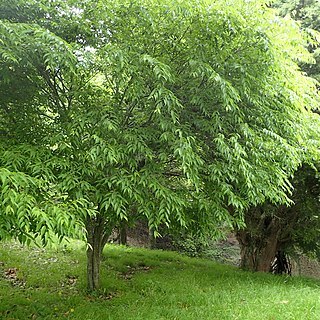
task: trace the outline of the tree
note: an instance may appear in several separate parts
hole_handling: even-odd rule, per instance
[[[299,71],[295,56],[309,60],[309,55],[303,46],[304,40],[295,24],[289,19],[275,20],[274,12],[261,2],[253,3],[240,0],[229,6],[222,0],[209,5],[195,1],[173,3],[169,1],[87,1],[80,4],[70,1],[56,0],[48,3],[38,0],[16,1],[15,6],[2,1],[0,28],[0,91],[5,94],[1,102],[1,168],[3,219],[7,226],[0,229],[1,236],[11,236],[42,235],[45,242],[53,232],[63,236],[83,228],[88,245],[88,289],[93,290],[99,287],[99,270],[102,251],[113,227],[140,216],[146,217],[150,228],[156,235],[160,225],[178,226],[201,232],[218,232],[220,226],[243,225],[243,213],[246,208],[266,202],[286,202],[290,185],[288,177],[302,161],[307,133],[308,105],[318,103],[314,83]],[[31,198],[29,206],[22,201],[27,197]]]
[[[309,149],[303,165],[299,167],[292,178],[293,189],[292,194],[288,194],[291,200],[291,204],[283,205],[267,202],[258,206],[250,207],[245,216],[246,228],[236,232],[241,248],[241,266],[247,270],[268,272],[272,270],[272,262],[281,259],[286,259],[286,255],[297,250],[319,256],[319,244],[318,240],[319,226],[318,214],[319,210],[319,193],[317,171],[319,164],[318,150],[319,144],[319,116],[315,114],[311,116],[312,122],[308,127],[310,143],[314,148]],[[315,79],[319,80],[318,45],[315,39],[319,37],[316,31],[320,29],[318,18],[319,5],[318,1],[276,1],[273,5],[278,8],[281,15],[291,15],[294,19],[299,20],[299,26],[309,34],[311,41],[307,47],[315,59],[310,63],[300,63],[302,70]],[[316,113],[318,113],[317,105],[310,104],[310,108]],[[315,32],[309,28],[316,28]],[[287,270],[278,270],[279,273]]]
[[[245,216],[246,229],[237,230],[237,237],[239,241],[241,249],[241,267],[248,270],[257,271],[283,273],[291,269],[286,269],[286,265],[280,266],[276,265],[287,260],[286,255],[292,253],[299,248],[299,250],[305,253],[312,253],[319,257],[319,241],[318,236],[320,228],[320,222],[318,214],[320,209],[319,202],[319,183],[316,168],[305,165],[295,172],[293,179],[293,194],[291,195],[292,203],[290,206],[267,203],[254,207],[250,208]],[[277,269],[272,268],[273,261]]]
[[[279,15],[284,16],[289,15],[295,20],[299,22],[302,29],[309,34],[310,38],[310,43],[308,49],[313,55],[314,60],[313,63],[305,63],[301,65],[302,68],[309,76],[315,78],[318,82],[320,79],[320,48],[319,43],[320,19],[319,17],[320,5],[319,1],[313,0],[302,1],[302,0],[278,0],[273,2],[273,6],[279,10]]]

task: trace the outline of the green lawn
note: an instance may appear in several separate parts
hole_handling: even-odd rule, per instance
[[[102,290],[94,295],[89,295],[85,289],[85,249],[82,243],[73,243],[64,248],[52,249],[26,248],[14,243],[1,243],[0,248],[0,319],[66,319],[105,320],[180,319],[212,320],[233,319],[253,320],[320,319],[320,281],[302,278],[293,278],[243,272],[233,267],[216,264],[211,261],[185,257],[175,253],[169,252],[108,246],[104,252],[105,256],[102,267]]]

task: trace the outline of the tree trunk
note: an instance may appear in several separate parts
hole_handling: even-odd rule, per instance
[[[119,228],[119,243],[122,245],[127,245],[127,223],[124,221],[122,221]]]
[[[100,271],[101,255],[102,251],[99,247],[97,243],[93,238],[90,242],[88,238],[87,260],[87,286],[89,291],[93,291],[99,288],[100,284]]]
[[[245,213],[245,229],[237,230],[236,235],[240,245],[240,249],[241,259],[240,266],[244,269],[255,271],[291,274],[291,267],[289,259],[286,255],[286,251],[288,247],[292,246],[292,237],[294,233],[294,229],[299,220],[299,210],[294,206],[289,207],[282,205],[278,206],[270,203],[265,203],[256,207],[252,207]]]
[[[154,230],[155,229],[151,228],[149,230],[149,248],[151,249],[155,249],[156,247],[156,239],[154,235]]]
[[[271,265],[274,260],[278,250],[278,244],[277,233],[272,233],[266,237],[264,236],[262,241],[259,239],[255,239],[249,235],[246,231],[242,230],[237,232],[237,238],[239,242],[240,246],[240,254],[241,258],[240,267],[247,270],[253,271],[270,272]]]
[[[87,219],[86,227],[87,233],[87,287],[89,291],[93,291],[99,289],[100,283],[100,268],[102,253],[104,247],[111,233],[111,228],[106,228],[106,220],[100,216],[95,217],[91,217]]]
[[[241,258],[240,267],[247,270],[253,271],[270,272],[271,270],[271,266],[275,258],[280,246],[280,239],[281,229],[279,219],[273,216],[266,215],[262,207],[257,207],[251,209],[246,215],[246,228],[237,231],[236,235],[240,245],[240,252]]]
[[[271,272],[274,274],[278,274],[279,275],[284,274],[291,275],[292,273],[292,267],[291,262],[288,255],[283,251],[281,251],[279,250],[276,255],[275,259],[272,264],[271,268]]]

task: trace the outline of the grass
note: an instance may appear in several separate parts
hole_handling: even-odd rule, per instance
[[[15,243],[1,243],[0,248],[0,319],[9,320],[40,319],[115,320],[119,319],[134,320],[144,319],[151,320],[231,319],[256,320],[320,319],[320,281],[297,277],[286,277],[244,272],[230,266],[220,265],[208,260],[190,258],[171,252],[126,248],[118,246],[109,246],[105,249],[102,267],[102,288],[98,293],[90,295],[86,292],[85,275],[85,249],[82,243],[74,242],[64,247],[48,249],[27,248]]]

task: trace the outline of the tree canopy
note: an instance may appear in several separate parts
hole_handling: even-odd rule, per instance
[[[301,65],[302,69],[310,76],[314,78],[318,81],[320,80],[320,47],[319,45],[320,37],[319,33],[320,29],[320,19],[319,15],[320,9],[320,5],[319,1],[315,0],[309,0],[305,1],[297,0],[278,0],[273,3],[273,6],[279,10],[279,14],[283,16],[289,15],[295,20],[299,22],[300,26],[303,30],[309,34],[310,38],[310,42],[308,46],[308,49],[313,55],[314,60],[313,63],[305,63]]]
[[[297,61],[310,61],[311,56],[304,46],[306,40],[293,20],[280,18],[263,2],[233,1],[232,6],[224,0],[214,2],[182,1],[85,1],[80,4],[73,1],[0,1],[0,92],[0,145],[3,154],[0,160],[1,202],[1,218],[0,237],[39,235],[46,241],[51,234],[68,235],[83,228],[89,245],[88,252],[89,288],[98,287],[98,279],[91,274],[98,273],[98,260],[112,228],[121,221],[140,216],[146,216],[150,228],[156,232],[159,225],[175,225],[203,232],[219,230],[220,225],[242,225],[244,209],[267,201],[281,203],[288,201],[289,177],[302,162],[310,148],[308,125],[311,116],[308,110],[318,106],[315,83],[300,71]]]
[[[320,228],[319,211],[319,180],[318,176],[319,164],[318,152],[319,148],[319,110],[316,105],[310,105],[314,114],[310,116],[312,120],[306,128],[309,132],[309,139],[314,148],[308,149],[306,153],[307,157],[303,160],[303,165],[299,166],[291,179],[293,189],[289,196],[292,202],[287,205],[273,204],[268,201],[260,205],[251,207],[245,215],[246,229],[238,231],[238,238],[242,248],[242,266],[248,269],[268,272],[271,270],[279,273],[289,271],[282,268],[285,264],[286,254],[291,254],[299,252],[316,255],[318,258],[320,253],[318,236]],[[280,15],[285,16],[290,16],[297,20],[299,27],[307,33],[309,40],[306,46],[313,57],[313,61],[299,62],[301,69],[315,80],[319,80],[319,41],[319,33],[314,28],[319,29],[318,21],[319,1],[302,1],[282,0],[273,2],[273,6],[277,8]],[[274,269],[269,268],[275,259]]]

